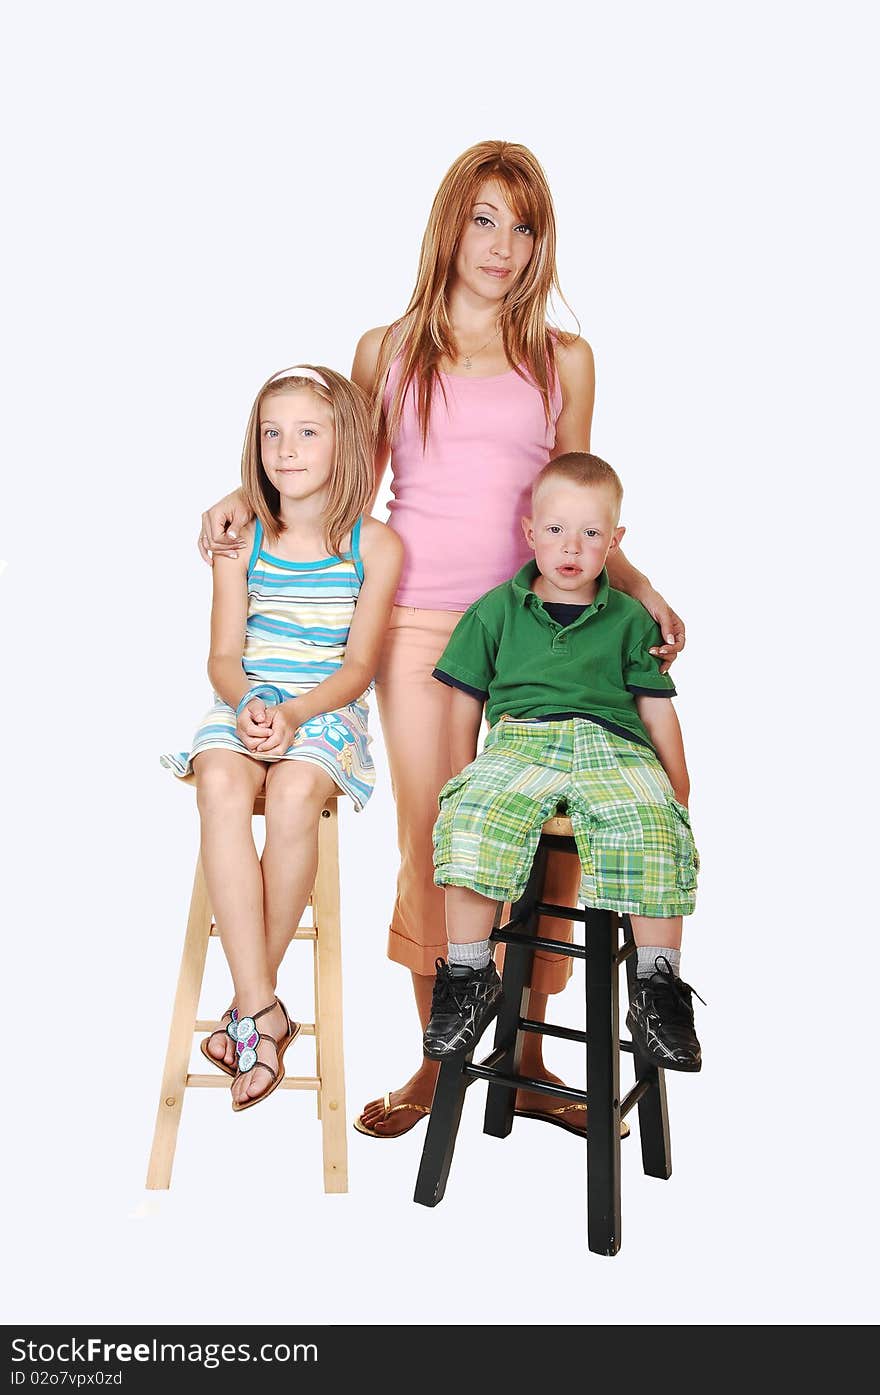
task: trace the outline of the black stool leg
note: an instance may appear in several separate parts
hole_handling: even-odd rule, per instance
[[[451,1058],[441,1065],[431,1107],[414,1195],[414,1202],[430,1207],[437,1205],[443,1198],[450,1168],[462,1112],[465,1093],[469,1082],[463,1067],[471,1063],[472,1052]]]
[[[592,1252],[608,1255],[617,1254],[621,1241],[620,1126],[617,966],[614,961],[617,945],[617,920],[610,911],[588,909],[586,934],[587,1108],[588,1247]]]
[[[494,1042],[495,1049],[504,1048],[504,1055],[496,1062],[496,1069],[508,1074],[518,1074],[524,1036],[518,1029],[520,1017],[527,1016],[529,1011],[530,982],[534,953],[533,947],[508,943],[505,948],[505,958],[502,979],[503,996],[497,1019]],[[522,897],[511,908],[511,921],[522,916],[522,923],[518,928],[526,935],[537,935],[539,917],[535,910],[543,891],[547,857],[546,845],[539,843],[527,885]],[[488,1087],[483,1132],[502,1139],[510,1134],[513,1123],[516,1088],[491,1082]]]
[[[664,1070],[658,1068],[635,1050],[633,1056],[636,1083],[648,1079],[654,1086],[638,1102],[639,1130],[644,1174],[668,1181],[672,1171],[670,1133]],[[632,990],[636,977],[637,966],[635,953],[626,960],[628,988]],[[627,940],[633,939],[629,916],[623,918]]]

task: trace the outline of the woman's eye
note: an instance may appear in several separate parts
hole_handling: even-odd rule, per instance
[[[515,230],[525,234],[530,237],[534,236],[533,230],[530,226],[525,224],[520,224]]]
[[[488,225],[492,225],[492,221],[487,215],[476,215],[474,220],[479,226],[484,227]]]

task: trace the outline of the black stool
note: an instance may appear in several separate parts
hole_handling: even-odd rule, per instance
[[[556,816],[544,824],[525,893],[512,907],[509,923],[492,931],[491,939],[507,946],[502,978],[503,994],[498,1012],[494,1048],[482,1063],[473,1064],[474,1049],[443,1062],[438,1077],[414,1195],[416,1203],[433,1207],[443,1199],[467,1087],[476,1079],[489,1081],[483,1133],[503,1139],[512,1131],[517,1086],[588,1106],[587,1141],[588,1247],[593,1252],[614,1256],[621,1245],[620,1154],[620,1122],[637,1104],[644,1173],[666,1180],[671,1176],[671,1152],[664,1073],[634,1050],[632,1042],[619,1040],[618,967],[625,961],[630,986],[636,974],[630,919],[608,911],[562,907],[541,901],[548,850],[577,852],[569,819]],[[586,1032],[533,1021],[529,1018],[530,975],[536,948],[586,960]],[[523,1036],[528,1031],[587,1045],[587,1091],[547,1083],[519,1075]],[[538,937],[538,917],[542,915],[585,923],[585,946]],[[620,1100],[619,1051],[633,1054],[636,1082],[624,1099]],[[619,946],[621,920],[625,937]]]

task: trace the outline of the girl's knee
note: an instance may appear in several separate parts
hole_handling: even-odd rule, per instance
[[[284,766],[276,766],[270,773],[267,783],[265,810],[267,829],[271,829],[273,825],[302,825],[304,817],[317,818],[328,797],[336,788],[328,774],[318,767],[304,762],[286,762]]]
[[[218,763],[201,761],[195,766],[198,809],[201,814],[211,814],[219,811],[228,813],[240,807],[247,809],[252,807],[255,796],[254,781],[249,771],[238,769],[226,762]]]

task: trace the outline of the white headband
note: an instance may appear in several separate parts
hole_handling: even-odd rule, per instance
[[[270,379],[270,383],[286,378],[293,377],[298,377],[312,380],[323,386],[328,392],[331,388],[322,375],[315,370],[305,366],[296,366],[283,370],[275,375]]]

